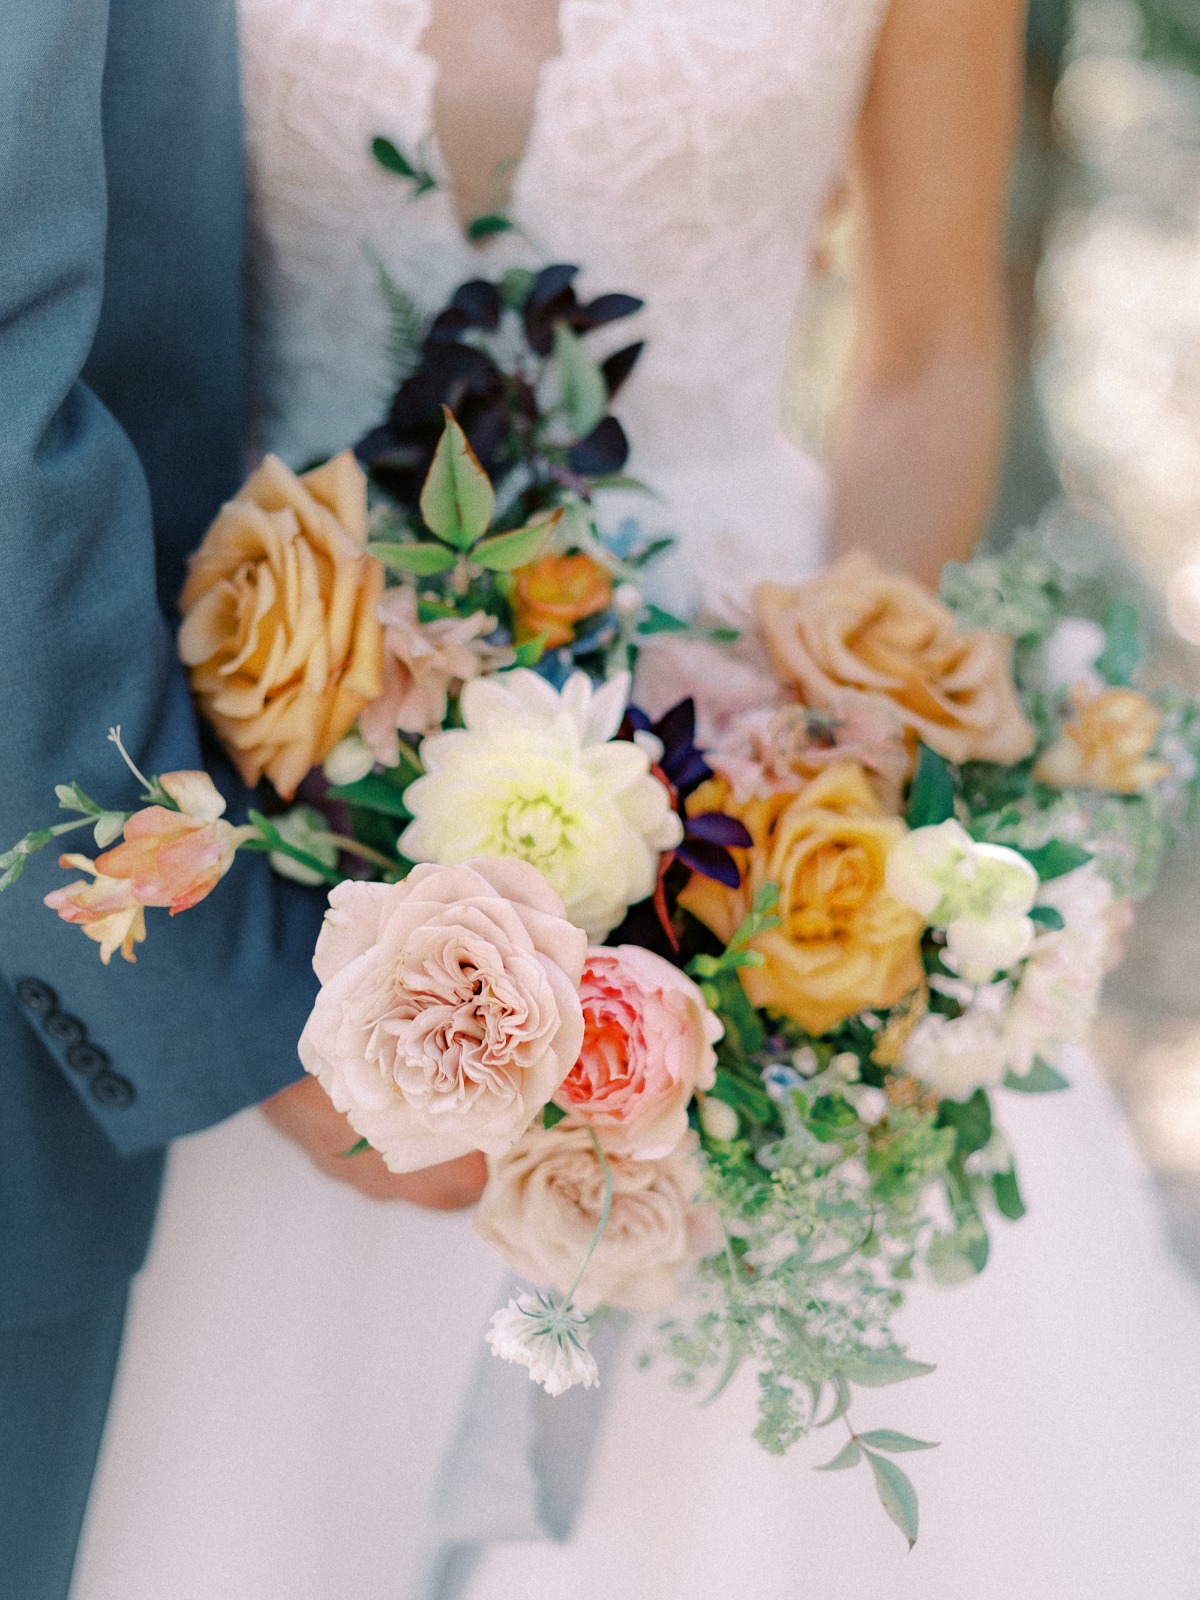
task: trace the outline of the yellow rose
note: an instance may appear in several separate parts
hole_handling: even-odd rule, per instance
[[[367,533],[366,479],[351,453],[347,452],[299,478],[274,456],[268,456],[235,498],[223,507],[193,558],[181,597],[180,657],[189,669],[194,694],[247,784],[254,786],[265,772],[283,798],[290,798],[301,781],[335,747],[382,688],[382,627],[375,613],[385,581],[382,566],[365,552]]]
[[[1078,714],[1074,721],[1064,726],[1060,739],[1043,753],[1034,769],[1035,780],[1052,787],[1083,787],[1125,794],[1139,793],[1167,778],[1170,768],[1166,762],[1146,758],[1155,741],[1161,721],[1161,712],[1147,697],[1129,688],[1111,688],[1091,697],[1082,686],[1072,691],[1072,701]]]
[[[870,556],[855,551],[818,576],[799,585],[760,584],[753,595],[756,615],[773,667],[782,681],[794,687],[805,704],[833,712],[838,691],[848,688],[885,696],[895,705],[907,733],[955,763],[973,759],[1012,764],[1031,752],[1036,737],[1022,714],[1011,677],[1011,640],[991,631],[959,632],[953,614],[911,577],[886,573]]]
[[[889,1008],[924,983],[920,946],[924,923],[919,915],[893,898],[884,887],[888,853],[905,831],[904,823],[884,813],[861,767],[846,760],[828,768],[799,792],[734,803],[724,779],[712,779],[692,794],[689,811],[723,811],[741,820],[755,841],[751,849],[733,851],[743,871],[743,886],[735,891],[695,874],[680,896],[680,903],[727,944],[765,883],[779,885],[781,926],[758,937],[751,946],[764,957],[762,966],[742,969],[742,981],[751,1002],[790,1017],[817,1036],[864,1008]]]

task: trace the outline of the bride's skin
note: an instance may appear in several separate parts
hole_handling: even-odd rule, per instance
[[[861,337],[842,428],[834,451],[834,552],[860,546],[934,584],[943,561],[968,554],[987,514],[1002,441],[1005,377],[1002,265],[1007,179],[1020,111],[1025,0],[891,0],[856,141],[855,183],[862,226]],[[440,144],[455,178],[456,206],[467,219],[504,203],[503,166],[520,158],[530,126],[541,62],[558,51],[557,0],[437,0],[423,47],[442,63],[436,109]],[[401,1199],[433,1209],[455,1209],[475,1202],[487,1176],[482,1156],[472,1155],[415,1173],[392,1175],[374,1150],[341,1160],[357,1138],[314,1080],[306,1078],[264,1104],[272,1123],[306,1150],[321,1170],[376,1199]]]

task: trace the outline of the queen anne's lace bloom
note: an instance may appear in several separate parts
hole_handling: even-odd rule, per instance
[[[485,1338],[495,1354],[503,1359],[527,1367],[532,1380],[541,1384],[551,1396],[558,1396],[574,1386],[593,1387],[600,1383],[597,1365],[588,1348],[590,1336],[589,1319],[569,1305],[562,1306],[539,1294],[522,1293],[493,1315]]]
[[[596,690],[583,672],[574,674],[560,692],[535,673],[522,669],[467,683],[461,700],[465,727],[429,736],[420,747],[427,774],[408,787],[405,798],[414,818],[398,843],[409,859],[451,865],[475,857],[517,857],[535,865],[563,899],[569,919],[599,941],[621,920],[628,906],[649,896],[655,888],[660,853],[678,845],[683,834],[666,786],[650,773],[650,757],[631,741],[614,741],[627,701],[630,680],[623,674]]]

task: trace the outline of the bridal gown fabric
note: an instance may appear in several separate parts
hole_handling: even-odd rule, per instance
[[[1030,1217],[999,1229],[988,1272],[958,1290],[919,1289],[902,1325],[915,1355],[938,1362],[934,1377],[861,1397],[854,1420],[946,1442],[906,1461],[922,1491],[923,1537],[911,1556],[876,1504],[865,1473],[813,1475],[841,1442],[825,1433],[779,1461],[752,1444],[754,1386],[748,1377],[706,1410],[633,1364],[646,1329],[611,1330],[598,1340],[603,1388],[554,1401],[482,1350],[487,1316],[509,1293],[504,1268],[472,1234],[469,1220],[376,1206],[326,1181],[253,1110],[175,1147],[151,1259],[138,1284],[72,1600],[514,1600],[562,1594],[585,1600],[781,1600],[818,1595],[833,1600],[1185,1600],[1200,1593],[1200,1298],[1166,1253],[1149,1180],[1091,1060],[1076,1055],[1071,1093],[1036,1101],[1008,1095],[1002,1113],[1021,1163]],[[437,63],[423,51],[431,0],[242,0],[252,201],[257,442],[297,466],[349,444],[378,418],[389,388],[377,262],[432,312],[461,280],[519,262],[578,261],[586,293],[620,289],[645,296],[646,357],[618,405],[635,449],[630,468],[663,491],[695,597],[727,609],[757,576],[802,576],[819,562],[825,493],[822,471],[784,438],[780,422],[789,329],[824,200],[838,171],[882,18],[883,0],[559,0],[560,53],[544,63],[510,210],[524,233],[479,253],[464,241],[433,126]],[[420,199],[369,161],[369,139],[382,133],[430,161],[443,186]]]

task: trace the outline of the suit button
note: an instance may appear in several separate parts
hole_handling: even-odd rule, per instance
[[[110,1058],[106,1052],[93,1044],[85,1042],[72,1045],[66,1052],[66,1062],[68,1067],[84,1076],[91,1077],[110,1066]]]
[[[124,1077],[105,1066],[92,1078],[90,1086],[93,1097],[103,1106],[108,1109],[126,1109],[134,1103],[136,1095],[133,1085]]]
[[[69,1046],[85,1043],[87,1035],[87,1031],[83,1023],[77,1018],[65,1012],[53,1011],[43,1019],[43,1029],[48,1038],[58,1045]]]
[[[16,986],[18,999],[25,1009],[35,1016],[46,1016],[57,1008],[57,995],[48,985],[34,978],[27,978],[19,981]]]

